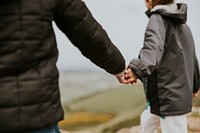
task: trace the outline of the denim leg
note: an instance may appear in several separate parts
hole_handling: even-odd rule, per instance
[[[36,130],[27,132],[28,133],[61,133],[59,130],[59,128],[57,124],[56,124],[52,126],[45,127],[41,129]]]

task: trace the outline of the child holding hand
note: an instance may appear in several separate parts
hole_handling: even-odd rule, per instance
[[[149,21],[145,33],[144,44],[142,48],[139,53],[139,57],[131,61],[128,68],[125,72],[125,78],[131,82],[129,83],[134,83],[132,79],[136,79],[138,78],[143,82],[145,90],[147,100],[149,105],[146,109],[141,116],[141,121],[142,133],[153,133],[161,126],[162,133],[188,133],[187,127],[187,123],[186,114],[191,112],[192,104],[192,96],[197,94],[200,87],[199,65],[196,57],[195,50],[195,46],[192,34],[189,27],[186,23],[187,19],[187,5],[183,3],[176,4],[173,0],[145,0],[146,5],[148,9],[146,13],[149,18]]]

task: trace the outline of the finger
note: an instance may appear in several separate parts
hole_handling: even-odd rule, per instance
[[[128,72],[127,68],[124,72],[126,75]]]
[[[129,78],[128,71],[129,70],[125,70],[124,73],[124,75],[125,79]]]
[[[131,83],[126,80],[122,80],[120,83],[124,84],[128,84]]]
[[[123,77],[117,77],[118,81],[123,84],[129,84],[128,80],[127,80]]]
[[[137,79],[133,78],[129,78],[128,81],[129,82],[133,84],[137,82]]]
[[[137,83],[137,80],[136,80],[132,82],[132,85]]]
[[[128,79],[129,77],[129,76],[126,72],[124,75],[125,79]]]
[[[121,82],[124,84],[129,84],[130,82],[130,81],[124,78],[122,78]]]

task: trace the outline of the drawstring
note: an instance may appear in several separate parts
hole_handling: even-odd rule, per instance
[[[148,110],[148,108],[150,105],[150,101],[148,101],[146,106],[146,110]]]

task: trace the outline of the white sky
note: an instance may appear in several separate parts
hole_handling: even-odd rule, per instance
[[[127,63],[132,59],[137,57],[139,51],[143,44],[144,33],[148,20],[148,19],[144,13],[146,9],[144,2],[144,0],[137,0],[139,1],[133,0],[84,0],[86,4],[91,11],[93,15],[106,31],[113,42],[119,49],[122,53]],[[71,69],[88,69],[99,70],[99,68],[93,64],[87,59],[81,55],[78,49],[73,46],[65,36],[65,35],[58,30],[55,25],[55,31],[59,50],[59,54],[58,67],[60,70]],[[187,24],[191,27],[196,45],[196,50],[197,56],[200,63],[200,52],[198,51],[200,48],[200,11],[199,7],[200,3],[200,0],[176,0],[180,2],[184,2],[188,4],[188,20]]]

